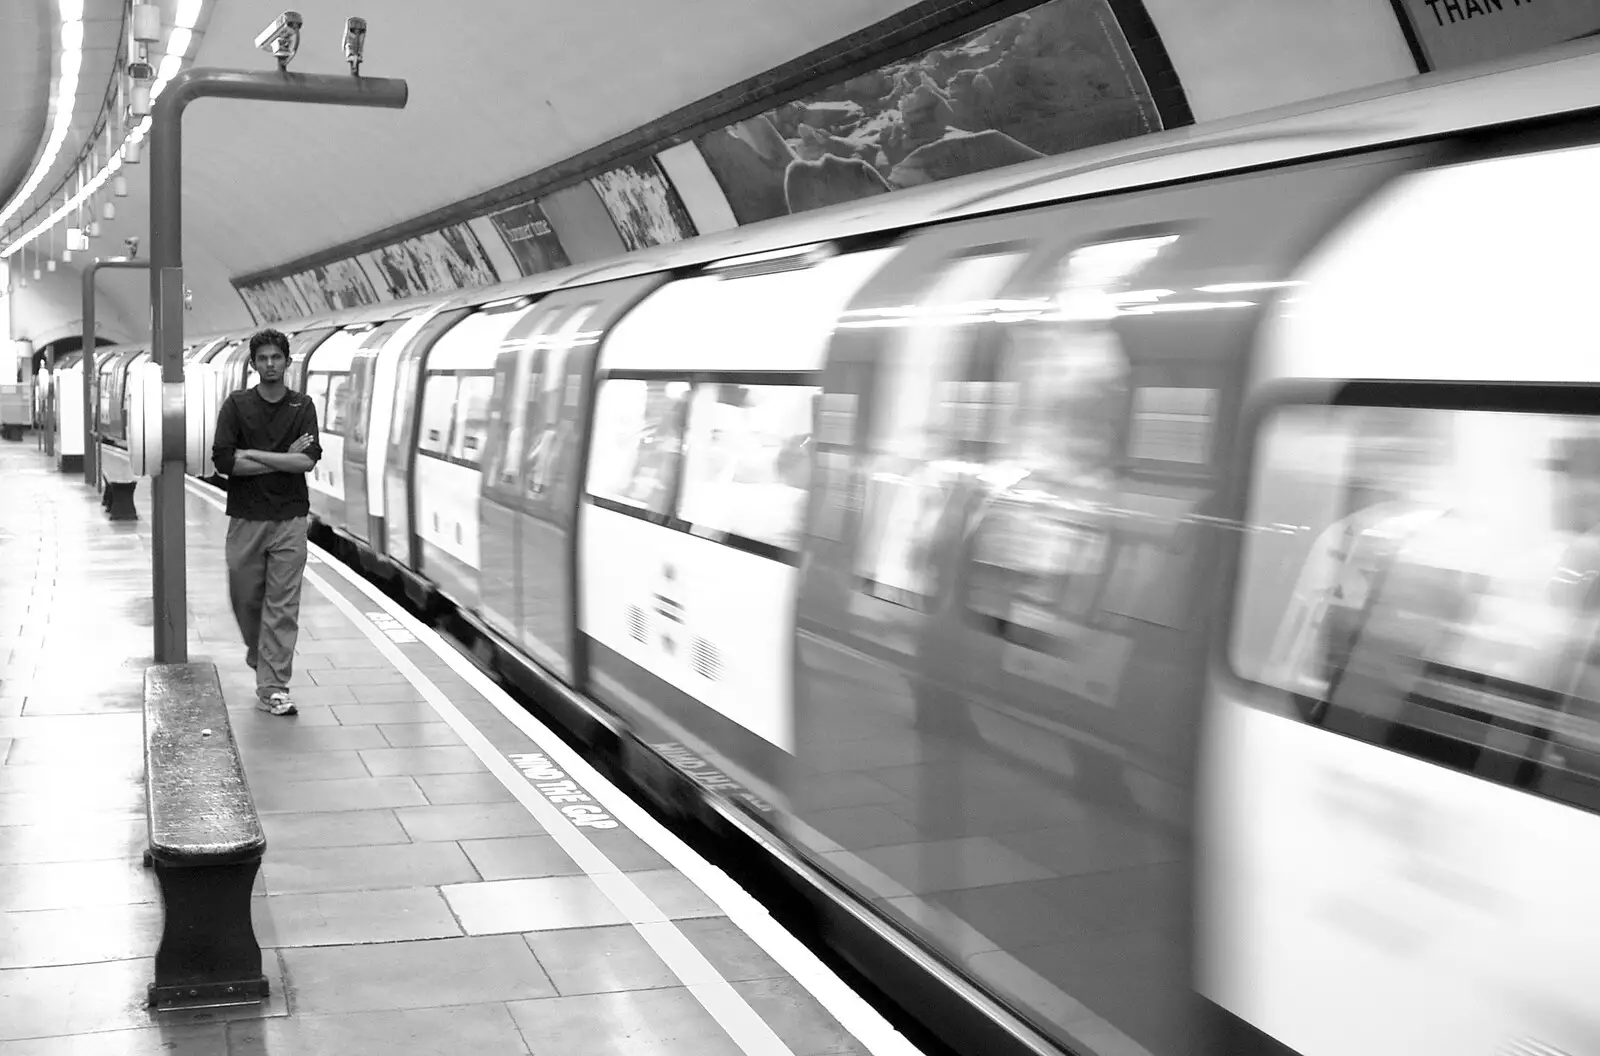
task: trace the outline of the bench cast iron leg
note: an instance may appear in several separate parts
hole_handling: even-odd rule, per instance
[[[262,970],[262,954],[252,925],[251,894],[260,860],[232,865],[184,868],[155,862],[155,873],[161,889],[164,908],[164,930],[155,961],[155,980],[147,992],[150,1006],[182,1002],[259,999],[268,995],[269,984]]]
[[[134,494],[136,483],[120,483],[114,482],[108,484],[108,488],[106,505],[110,515],[110,519],[114,521],[137,520],[138,516],[134,501]]]

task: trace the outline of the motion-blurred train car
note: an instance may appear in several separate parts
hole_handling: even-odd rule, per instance
[[[918,1005],[931,1023],[999,1023],[990,1048],[1142,1056],[1199,1052],[1390,1056],[1600,1051],[1600,912],[1582,893],[1600,853],[1600,685],[1593,673],[1600,597],[1600,369],[1590,347],[1600,148],[1600,55],[1579,44],[1539,58],[1060,157],[441,299],[368,308],[291,326],[297,386],[317,401],[325,454],[311,479],[315,517],[371,572],[460,611],[507,676],[582,699],[628,740],[689,771],[772,837],[882,941],[911,952],[924,982],[880,980],[912,1004],[928,978],[962,999]],[[191,362],[225,393],[248,383],[246,333],[215,340]],[[125,378],[145,351],[101,353],[101,436],[118,442]]]

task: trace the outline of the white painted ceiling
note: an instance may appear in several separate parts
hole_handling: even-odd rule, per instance
[[[340,47],[344,18],[357,14],[369,19],[365,76],[404,77],[410,84],[409,106],[401,112],[202,99],[191,106],[184,120],[184,264],[195,302],[185,330],[193,335],[249,324],[249,316],[227,280],[347,241],[539,170],[891,15],[912,0],[814,0],[806,4],[748,0],[641,3],[636,0],[591,0],[583,4],[538,0],[473,0],[446,5],[430,0],[385,0],[362,7],[345,0],[298,0],[305,27],[292,72],[347,74]],[[270,71],[274,60],[253,48],[253,38],[284,8],[262,0],[212,0],[193,64]],[[126,235],[137,234],[148,248],[146,164],[125,167],[130,189],[92,250],[104,256],[119,255]],[[130,322],[147,319],[148,308],[133,295],[110,306]],[[163,0],[170,24],[174,0]]]

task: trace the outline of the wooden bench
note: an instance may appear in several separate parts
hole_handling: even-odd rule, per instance
[[[162,893],[164,924],[148,998],[150,1006],[255,1000],[268,996],[268,982],[262,970],[262,955],[251,918],[251,892],[267,843],[244,774],[215,666],[209,663],[152,665],[145,670],[144,722],[149,845],[145,863],[153,867]]]

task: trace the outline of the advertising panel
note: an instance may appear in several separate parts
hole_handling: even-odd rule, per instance
[[[1153,132],[1162,128],[1157,107],[1107,0],[1053,0],[950,42],[701,137],[698,143],[741,225]]]
[[[464,222],[385,247],[374,254],[382,277],[394,299],[404,299],[430,293],[439,293],[493,284],[500,280],[476,236]]]
[[[592,178],[591,182],[605,204],[628,251],[681,241],[695,236],[697,232],[685,204],[653,158],[640,162],[619,166]]]
[[[379,297],[359,258],[349,258],[313,268],[293,276],[306,302],[314,310],[321,308],[338,310],[374,304],[379,301]]]
[[[517,205],[492,215],[491,219],[496,230],[514,257],[522,275],[531,275],[568,266],[571,262],[554,228],[544,213],[539,202],[535,200]]]
[[[257,324],[269,324],[302,318],[310,313],[296,289],[286,279],[266,279],[247,287],[240,287],[239,292]]]

